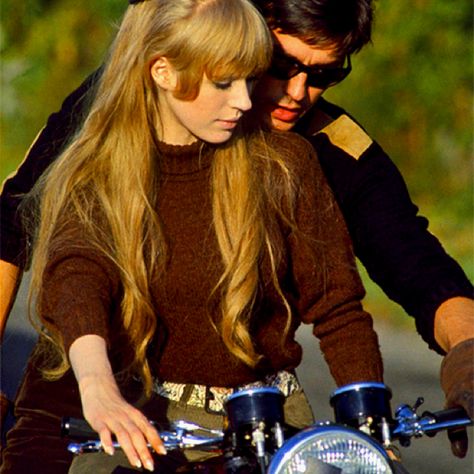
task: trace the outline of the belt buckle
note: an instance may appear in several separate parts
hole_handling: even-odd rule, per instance
[[[208,414],[215,415],[219,415],[224,416],[225,412],[223,407],[219,410],[215,410],[210,406],[210,402],[212,401],[216,401],[216,399],[215,395],[211,390],[209,386],[206,386],[205,391],[204,409]]]

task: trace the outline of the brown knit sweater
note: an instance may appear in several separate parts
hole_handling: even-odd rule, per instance
[[[270,284],[261,290],[253,317],[253,325],[257,350],[265,357],[257,370],[251,369],[229,353],[211,322],[209,312],[209,296],[222,272],[222,265],[212,222],[209,181],[212,147],[204,147],[204,152],[199,153],[200,143],[184,147],[161,145],[164,162],[158,209],[167,239],[170,257],[165,274],[152,282],[152,294],[160,329],[166,336],[162,352],[152,353],[154,371],[162,380],[218,386],[233,386],[258,379],[265,372],[296,368],[301,359],[301,347],[294,339],[294,333],[301,322],[312,323],[331,371],[338,385],[361,380],[382,380],[382,364],[376,335],[373,330],[370,316],[362,310],[360,301],[364,293],[356,268],[346,228],[311,147],[297,135],[276,133],[268,136],[282,152],[297,178],[296,220],[299,230],[311,240],[291,232],[285,239],[286,254],[278,269],[281,285],[294,310],[292,327],[288,338],[281,340],[287,315]],[[47,267],[42,295],[42,311],[62,332],[67,349],[76,338],[88,334],[96,334],[105,338],[113,351],[118,342],[115,333],[119,318],[117,309],[121,288],[118,271],[111,263],[83,244],[80,248],[66,241],[57,243]],[[263,260],[261,269],[263,281],[268,281],[267,266]]]

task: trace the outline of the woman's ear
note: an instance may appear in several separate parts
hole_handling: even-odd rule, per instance
[[[159,57],[152,61],[150,68],[150,71],[152,78],[157,85],[161,88],[167,90],[174,90],[177,85],[177,75],[175,70],[166,57]]]

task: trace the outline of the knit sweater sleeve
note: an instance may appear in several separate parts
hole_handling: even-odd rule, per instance
[[[75,224],[63,229],[52,241],[50,248],[50,255],[44,272],[38,305],[41,318],[61,335],[67,353],[72,343],[79,337],[90,334],[102,336],[110,346],[110,318],[114,314],[119,292],[119,276],[116,268],[111,261],[94,248],[83,231]]]
[[[361,302],[365,292],[357,270],[350,238],[342,216],[312,148],[303,142],[298,156],[297,177],[299,181],[296,216],[299,232],[290,236],[292,270],[297,296],[296,306],[302,322],[313,324],[313,333],[320,341],[320,346],[331,373],[338,385],[342,385],[358,381],[381,381],[383,377],[383,365],[377,335],[374,330],[371,316],[363,310]]]

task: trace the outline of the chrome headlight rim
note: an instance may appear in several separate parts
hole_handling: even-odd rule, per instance
[[[267,474],[281,474],[282,470],[295,454],[307,443],[309,438],[314,437],[322,438],[325,435],[340,434],[360,440],[364,443],[369,445],[370,449],[374,451],[386,464],[388,468],[387,474],[395,473],[394,465],[388,454],[383,447],[369,436],[359,430],[330,422],[324,423],[317,423],[306,428],[287,440],[279,450],[273,456],[268,469]]]

